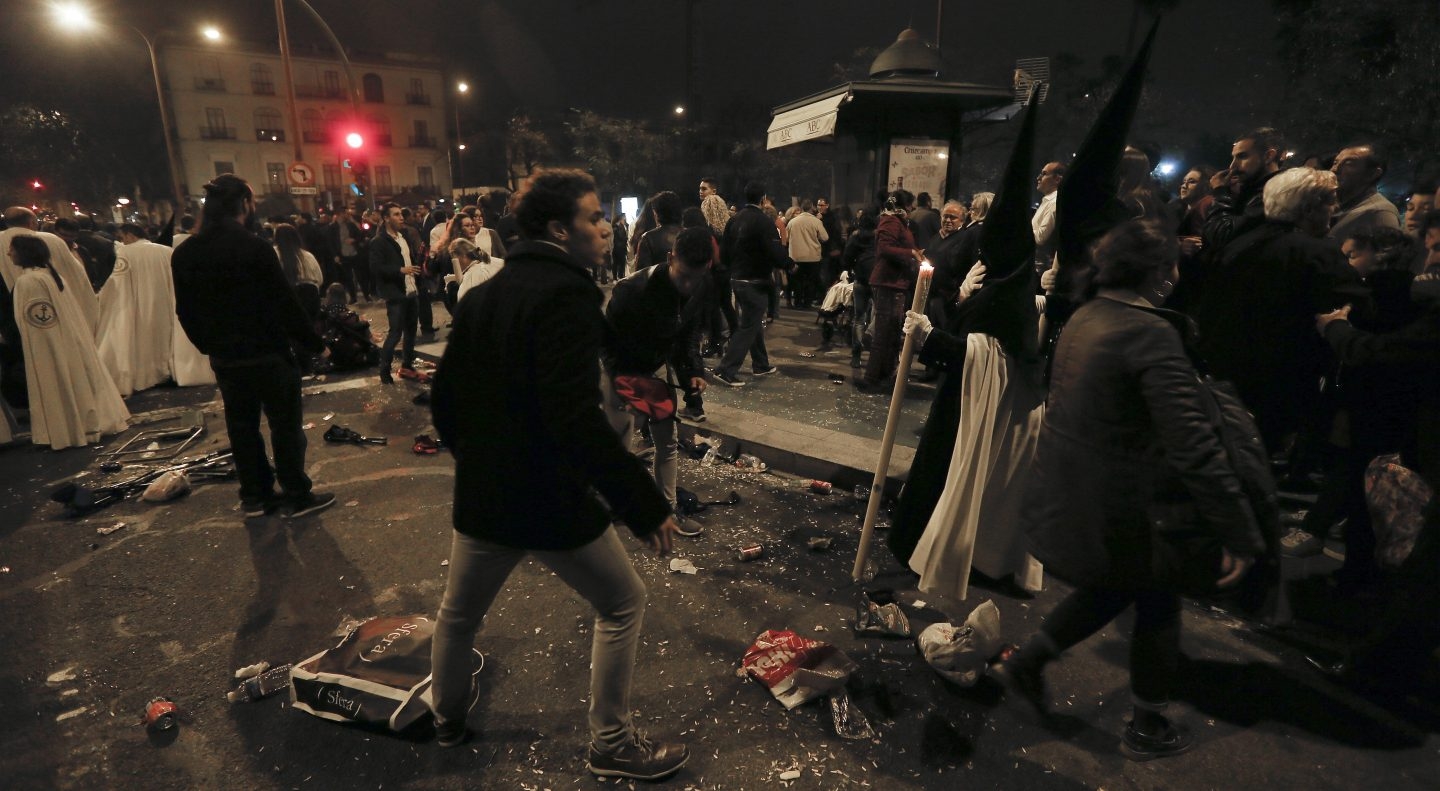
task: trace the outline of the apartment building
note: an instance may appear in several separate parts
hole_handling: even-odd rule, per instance
[[[400,54],[350,59],[357,97],[352,105],[344,66],[327,52],[291,47],[298,129],[292,124],[280,55],[261,46],[243,43],[214,46],[169,46],[162,51],[162,69],[173,115],[184,190],[198,203],[202,185],[219,173],[233,172],[249,181],[260,198],[267,194],[290,194],[302,208],[361,202],[352,191],[358,172],[368,184],[364,204],[401,194],[450,195],[445,82],[437,60]],[[346,136],[358,131],[365,141],[358,151],[347,145]],[[308,181],[294,170],[310,172]]]

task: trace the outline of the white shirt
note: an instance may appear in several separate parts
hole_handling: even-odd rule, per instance
[[[430,232],[429,241],[429,245],[432,251],[432,255],[441,252],[437,247],[441,238],[445,234],[448,227],[448,223],[437,223]]]
[[[1032,229],[1037,246],[1045,246],[1051,242],[1055,231],[1055,220],[1056,202],[1058,194],[1058,190],[1043,197],[1032,218]]]
[[[387,234],[396,242],[401,251],[405,268],[413,267],[408,241],[403,234],[392,233],[387,230]],[[414,295],[418,293],[418,289],[413,275],[404,274],[405,292],[406,296]]]

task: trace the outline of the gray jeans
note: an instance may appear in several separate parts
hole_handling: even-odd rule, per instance
[[[646,587],[635,571],[613,526],[594,541],[576,549],[563,551],[527,550],[507,547],[454,532],[447,586],[439,613],[432,647],[433,707],[438,724],[465,719],[471,690],[472,648],[483,618],[515,566],[528,554],[538,560],[587,601],[596,611],[591,661],[589,727],[593,743],[600,751],[612,750],[628,740],[632,732],[630,694],[637,645],[648,595]]]
[[[607,419],[627,450],[635,453],[634,440],[636,431],[647,422],[654,445],[654,454],[652,470],[653,478],[669,504],[672,513],[676,513],[676,492],[678,476],[678,416],[673,416],[664,420],[653,420],[628,407],[615,393],[613,379],[602,373],[601,387]]]

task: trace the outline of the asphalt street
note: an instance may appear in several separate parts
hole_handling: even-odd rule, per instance
[[[450,537],[451,459],[411,453],[413,436],[431,431],[427,409],[413,405],[414,383],[381,388],[370,375],[307,382],[308,465],[318,489],[338,494],[337,506],[305,521],[241,520],[234,483],[206,484],[171,504],[125,501],[83,519],[65,520],[47,494],[60,482],[104,480],[95,448],[53,452],[22,445],[0,449],[0,472],[9,483],[0,499],[0,713],[0,784],[9,789],[461,789],[550,789],[610,786],[585,771],[585,714],[591,619],[584,603],[541,566],[522,563],[488,618],[477,645],[486,657],[473,741],[456,751],[436,748],[427,722],[399,736],[338,725],[292,710],[284,694],[247,705],[226,702],[234,669],[260,661],[295,663],[331,645],[342,622],[371,615],[434,614],[443,590]],[[848,579],[864,505],[845,491],[820,496],[782,471],[756,473],[685,460],[680,483],[710,501],[736,490],[742,502],[703,513],[704,535],[681,539],[675,555],[692,562],[698,573],[680,574],[621,531],[650,594],[633,700],[639,722],[655,736],[687,740],[693,758],[668,787],[706,789],[1024,789],[1435,788],[1440,759],[1434,710],[1381,705],[1334,685],[1307,668],[1302,649],[1334,640],[1334,623],[1272,631],[1201,606],[1188,605],[1176,711],[1198,734],[1196,749],[1172,760],[1133,764],[1116,751],[1128,707],[1126,617],[1052,666],[1048,676],[1058,716],[1043,724],[987,677],[968,690],[943,680],[924,663],[910,639],[859,637],[849,627],[862,589]],[[849,689],[877,735],[851,742],[833,734],[828,708],[817,702],[787,712],[761,685],[736,673],[747,646],[766,629],[788,629],[838,646],[859,665]],[[879,574],[864,590],[892,590],[917,631],[935,620],[961,621],[980,601],[995,600],[1007,641],[1023,640],[1068,589],[1055,579],[1032,601],[974,588],[969,602],[939,601],[913,590],[914,580],[878,545]],[[207,412],[209,433],[196,453],[226,445],[214,388],[160,389],[132,397],[131,410],[167,426],[188,408]],[[159,695],[174,699],[183,714],[178,728],[155,736],[138,724],[146,702]],[[386,446],[333,445],[319,438],[332,423],[390,439]],[[736,549],[758,541],[765,557],[741,562]],[[832,538],[827,550],[810,547],[815,537]]]

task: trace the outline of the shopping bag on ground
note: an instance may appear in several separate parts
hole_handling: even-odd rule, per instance
[[[999,612],[993,601],[987,600],[978,606],[967,618],[965,624],[958,626],[948,623],[935,623],[923,630],[917,637],[917,644],[926,662],[944,678],[965,687],[973,686],[985,672],[989,659],[1000,652],[1002,645]]]
[[[402,731],[430,712],[426,694],[431,684],[431,647],[435,624],[427,615],[373,617],[355,626],[336,645],[297,664],[291,671],[291,703],[297,709],[327,720],[383,727],[395,732]]]
[[[773,696],[789,709],[825,695],[844,686],[848,678],[859,665],[831,644],[804,638],[789,630],[767,630],[758,636],[744,656],[742,664],[743,671],[767,687]]]

